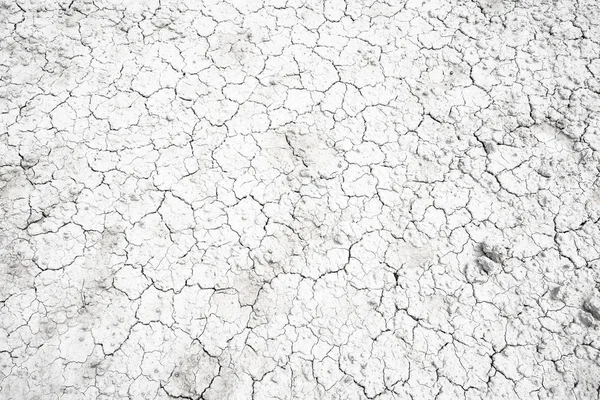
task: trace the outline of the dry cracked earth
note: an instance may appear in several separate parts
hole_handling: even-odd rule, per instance
[[[596,0],[282,0],[0,1],[0,399],[282,399],[598,399],[600,395],[600,6]]]

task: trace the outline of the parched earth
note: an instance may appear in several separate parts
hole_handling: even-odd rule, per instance
[[[600,6],[597,0],[202,0],[69,0],[65,1],[1,0],[0,5],[0,399],[234,399],[598,399],[600,395]]]

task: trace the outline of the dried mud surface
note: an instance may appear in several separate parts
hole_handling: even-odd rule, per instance
[[[0,399],[237,399],[597,399],[600,395],[600,6],[596,0],[423,0],[91,1],[0,0]]]

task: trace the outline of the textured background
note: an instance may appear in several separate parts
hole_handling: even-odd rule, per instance
[[[404,1],[350,0],[154,1],[0,1],[0,399],[537,399],[592,399],[600,397],[600,4],[595,0],[470,0]]]

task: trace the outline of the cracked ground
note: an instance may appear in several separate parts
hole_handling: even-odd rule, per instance
[[[278,399],[598,399],[600,392],[600,4],[595,0],[276,0],[228,1],[0,0],[0,399],[195,399],[211,400]]]

